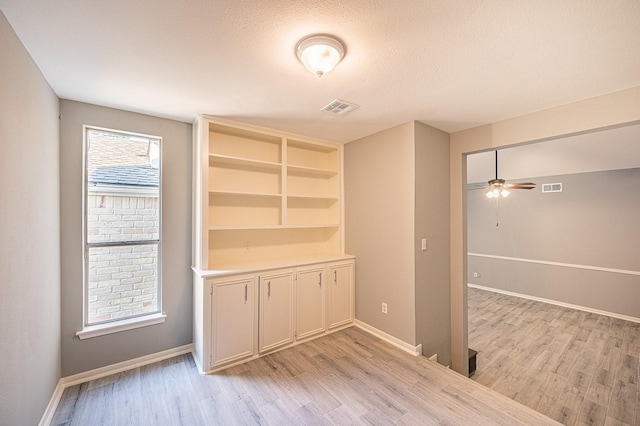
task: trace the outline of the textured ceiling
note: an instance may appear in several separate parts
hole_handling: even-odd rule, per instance
[[[339,142],[347,142],[413,119],[452,132],[640,85],[640,0],[531,0],[527,1],[417,0],[392,1],[276,0],[262,1],[176,0],[0,0],[1,9],[59,97],[192,122],[199,113],[221,116]],[[347,56],[333,72],[319,79],[304,69],[293,52],[298,39],[314,33],[333,33],[347,45]],[[350,115],[338,118],[319,110],[336,97],[362,106]]]

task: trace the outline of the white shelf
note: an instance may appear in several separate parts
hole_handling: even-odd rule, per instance
[[[273,171],[281,170],[283,164],[247,158],[216,154],[209,154],[210,162],[210,166],[226,166],[245,167],[258,169],[275,170]]]
[[[291,194],[286,197],[290,199],[305,201],[303,200],[313,201],[317,200],[318,201],[326,201],[333,202],[338,201],[338,197],[326,197],[322,196],[302,195],[291,195]]]
[[[324,169],[292,165],[288,165],[288,174],[291,175],[301,176],[318,177],[331,177],[337,175],[338,173],[336,170]]]
[[[281,230],[304,229],[338,228],[340,224],[334,223],[329,223],[327,224],[310,224],[288,225],[267,225],[245,226],[214,226],[208,227],[209,231],[225,231],[248,230]]]
[[[238,196],[239,197],[257,197],[274,198],[278,198],[282,197],[282,194],[276,193],[262,193],[250,192],[236,191],[214,190],[209,190],[210,195]]]
[[[206,270],[212,265],[229,262],[247,263],[324,253],[343,253],[342,210],[342,148],[336,145],[269,129],[202,116],[198,122],[195,178],[197,191],[194,238],[195,265]]]
[[[198,276],[204,278],[243,274],[295,267],[332,262],[336,262],[353,260],[355,256],[326,253],[309,256],[300,256],[283,259],[258,262],[248,263],[225,263],[216,265],[212,268],[207,270],[200,270],[196,268],[192,268]]]

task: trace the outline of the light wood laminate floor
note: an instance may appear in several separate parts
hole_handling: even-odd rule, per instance
[[[364,424],[387,425],[471,424],[476,425],[535,425],[558,424],[539,413],[423,357],[411,356],[355,327],[352,327],[211,375],[199,376],[190,355],[185,355],[65,389],[52,424],[57,425],[240,425],[246,424],[285,425]]]
[[[595,314],[473,288],[468,290],[469,347],[477,350],[477,370],[474,380],[567,425],[640,425],[640,386],[639,373],[640,343],[640,324]]]

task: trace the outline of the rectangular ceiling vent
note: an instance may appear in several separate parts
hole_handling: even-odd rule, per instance
[[[543,193],[556,192],[562,192],[562,183],[553,183],[549,184],[543,184],[542,187],[542,191]]]
[[[336,115],[341,115],[339,116],[345,115],[350,112],[360,107],[358,105],[341,100],[336,99],[321,109],[323,111]]]

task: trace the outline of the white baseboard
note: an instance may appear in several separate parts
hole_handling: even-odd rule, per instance
[[[58,382],[56,387],[51,398],[39,423],[39,426],[49,426],[52,420],[63,393],[66,387],[63,382],[62,377]]]
[[[193,344],[189,344],[183,346],[163,351],[137,358],[114,364],[69,376],[60,379],[56,388],[39,424],[41,426],[48,426],[51,422],[64,390],[68,387],[83,383],[153,363],[184,354],[189,353],[193,351]]]
[[[438,355],[437,353],[435,354],[430,357],[429,356],[429,360],[436,362],[438,361]]]
[[[597,314],[611,317],[637,323],[640,323],[640,318],[625,315],[596,309],[567,303],[538,297],[489,287],[468,283],[467,286],[473,288],[521,298],[550,304],[568,308]]]
[[[412,355],[417,356],[422,354],[422,345],[420,344],[416,346],[411,345],[399,339],[380,330],[361,321],[356,319],[354,322],[355,326],[369,333],[394,346]]]

